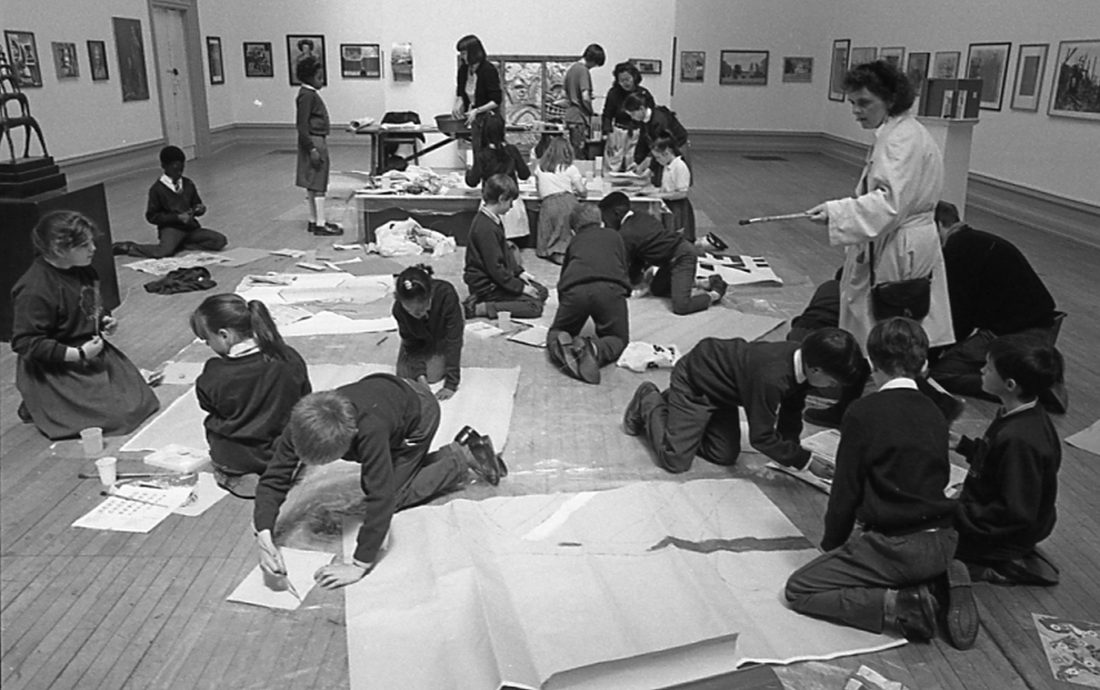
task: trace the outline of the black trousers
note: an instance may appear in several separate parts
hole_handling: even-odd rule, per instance
[[[597,340],[597,359],[600,366],[616,361],[629,342],[629,315],[624,286],[608,281],[598,281],[574,286],[564,291],[559,290],[559,305],[549,332],[549,338],[554,339],[559,331],[565,331],[573,337],[577,336],[589,318],[593,319]]]

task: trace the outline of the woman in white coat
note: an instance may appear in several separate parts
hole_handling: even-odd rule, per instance
[[[915,96],[906,76],[883,60],[854,67],[846,74],[843,85],[854,116],[864,129],[874,130],[875,140],[853,197],[827,201],[808,210],[811,221],[827,225],[831,244],[846,246],[845,260],[840,279],[840,303],[839,326],[853,334],[863,345],[875,322],[871,309],[869,260],[873,243],[875,283],[931,276],[931,308],[922,323],[932,347],[954,343],[944,260],[933,215],[943,182],[942,153],[928,132],[909,111]]]

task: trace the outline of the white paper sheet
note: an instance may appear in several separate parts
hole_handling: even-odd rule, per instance
[[[200,472],[195,485],[192,489],[191,493],[184,503],[173,511],[176,514],[192,517],[196,517],[202,514],[208,509],[228,495],[227,491],[218,486],[212,473],[206,472]]]
[[[228,263],[231,259],[221,255],[203,252],[198,252],[157,259],[145,259],[124,264],[126,267],[156,276],[163,276],[176,269]]]
[[[1076,447],[1087,451],[1094,454],[1100,455],[1100,421],[1097,421],[1087,428],[1080,431],[1070,436],[1065,439],[1067,443]]]
[[[503,334],[501,329],[484,321],[471,321],[466,323],[465,328],[465,334],[472,335],[484,339]]]
[[[162,370],[163,377],[160,384],[186,385],[190,385],[194,384],[206,364],[202,362],[168,362]]]
[[[698,260],[696,278],[705,278],[717,273],[731,286],[761,283],[769,283],[782,286],[782,280],[775,274],[766,258],[743,255],[725,255],[708,253]]]
[[[227,267],[239,267],[260,259],[270,256],[270,251],[247,247],[232,247],[221,252],[222,264]]]
[[[191,492],[191,487],[174,487],[167,489],[160,489],[141,487],[131,484],[116,486],[112,491],[119,495],[109,497],[91,511],[73,523],[72,527],[138,533],[147,533],[187,500]]]
[[[396,320],[391,316],[372,319],[352,319],[345,316],[328,311],[322,311],[305,319],[299,320],[280,328],[281,335],[285,337],[338,334],[373,333],[391,331],[396,331],[398,327]]]
[[[302,602],[287,588],[278,590],[269,586],[258,564],[227,598],[227,600],[271,608],[290,610],[298,609]],[[314,586],[314,573],[321,567],[329,563],[334,556],[330,553],[284,548],[281,550],[287,570],[287,578],[301,597],[305,599]],[[274,586],[285,587],[285,583],[277,580]]]
[[[549,330],[546,326],[535,325],[529,328],[526,328],[509,336],[507,340],[540,348],[545,348]]]

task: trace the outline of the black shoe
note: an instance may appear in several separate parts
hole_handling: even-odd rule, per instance
[[[820,408],[808,408],[803,411],[803,420],[818,427],[835,429],[840,427],[845,408],[838,403],[826,407]]]
[[[576,363],[579,379],[587,383],[599,385],[601,378],[600,369],[598,359],[596,342],[592,338],[585,336],[581,336],[573,341],[571,354]]]
[[[480,479],[494,486],[498,485],[501,478],[507,475],[508,471],[501,455],[495,452],[490,438],[480,434],[470,426],[464,426],[456,436],[454,442],[468,449],[470,456],[466,459],[470,468]]]
[[[574,378],[581,379],[580,367],[572,336],[568,332],[560,331],[548,343],[548,348],[563,372]]]
[[[728,249],[728,244],[720,238],[715,233],[711,232],[706,235],[706,240],[712,247],[718,251],[723,251]]]
[[[945,625],[948,639],[955,648],[962,650],[970,649],[975,643],[979,628],[979,615],[972,591],[969,573],[966,564],[954,559],[946,572],[947,586],[947,605],[945,611]]]
[[[718,294],[718,301],[725,297],[728,287],[728,285],[724,279],[717,274],[713,274],[708,279],[708,291],[713,292]]]
[[[308,222],[307,227],[307,233],[311,234],[315,234],[315,232],[319,226],[313,222]]]
[[[336,236],[343,235],[343,229],[340,227],[332,223],[326,223],[323,225],[316,225],[310,230],[311,234],[318,236]]]
[[[926,585],[922,584],[916,587],[911,587],[899,590],[897,595],[894,618],[894,623],[906,638],[912,641],[929,641],[935,636],[936,612],[936,603],[934,598]]]
[[[213,472],[216,484],[220,487],[236,497],[248,500],[254,500],[259,479],[259,475],[253,473],[241,475],[237,475],[229,474],[216,467]]]
[[[117,256],[130,256],[135,245],[135,243],[131,241],[119,241],[112,244],[112,255]]]
[[[641,402],[651,394],[660,394],[659,388],[648,380],[639,385],[635,391],[624,412],[623,421],[623,428],[625,433],[632,436],[640,435],[645,429],[645,420],[642,416],[641,409]]]

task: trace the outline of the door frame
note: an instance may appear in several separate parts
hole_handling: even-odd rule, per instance
[[[212,149],[205,81],[205,70],[203,62],[203,51],[204,47],[198,20],[197,0],[147,0],[147,5],[153,49],[154,70],[157,82],[157,93],[161,93],[162,72],[155,33],[154,8],[163,8],[182,12],[185,56],[188,73],[188,82],[195,138],[195,157],[201,157],[210,154]],[[167,140],[168,120],[165,114],[166,105],[161,97],[160,110],[162,129]]]

